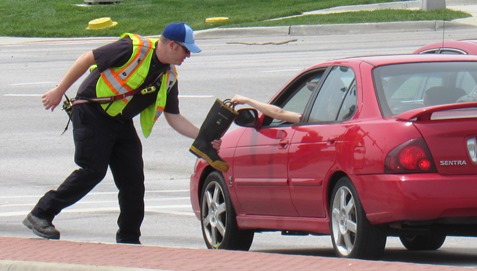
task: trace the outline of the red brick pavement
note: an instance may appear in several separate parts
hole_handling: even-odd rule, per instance
[[[6,263],[30,264],[34,266],[37,262],[46,263],[55,263],[56,269],[53,269],[51,265],[47,265],[43,270],[95,270],[95,267],[104,271],[104,267],[121,267],[125,268],[181,271],[226,270],[252,270],[257,271],[288,270],[365,271],[410,271],[419,270],[434,271],[469,270],[462,267],[437,266],[431,265],[376,261],[369,261],[311,256],[284,255],[267,253],[198,249],[169,248],[165,247],[73,242],[69,241],[58,241],[30,238],[0,237],[0,270],[42,270],[39,263],[34,269],[23,268],[19,269],[6,267]],[[75,269],[75,265],[82,265],[82,269]],[[116,270],[120,268],[112,268]]]

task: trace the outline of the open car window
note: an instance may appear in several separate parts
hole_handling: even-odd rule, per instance
[[[304,74],[289,85],[275,100],[273,104],[284,109],[285,110],[295,112],[300,114],[304,114],[303,113],[312,93],[316,90],[324,73],[325,69],[321,69],[319,70],[315,70]],[[264,122],[264,126],[276,126],[290,124],[278,119],[274,119],[267,116]]]

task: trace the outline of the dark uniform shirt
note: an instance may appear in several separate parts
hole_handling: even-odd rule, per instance
[[[100,72],[112,67],[119,67],[125,64],[130,58],[133,52],[132,40],[128,37],[125,37],[116,41],[93,50],[93,54],[98,68],[94,69],[85,79],[78,89],[77,98],[89,98],[96,97],[96,83],[100,76]],[[149,94],[143,95],[140,92],[134,95],[123,111],[119,118],[124,120],[131,119],[150,105],[155,103],[158,92],[158,87],[155,92]],[[152,85],[155,81],[160,80],[159,75],[167,71],[169,64],[162,64],[154,53],[153,55],[149,72],[143,84],[138,89],[142,89]],[[175,114],[179,114],[178,89],[178,83],[177,80],[175,84],[168,93],[164,112]]]

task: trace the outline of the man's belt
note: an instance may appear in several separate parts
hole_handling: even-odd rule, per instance
[[[64,134],[68,128],[71,118],[72,112],[72,108],[74,105],[92,103],[99,103],[101,104],[110,103],[106,110],[108,109],[112,102],[123,99],[127,97],[132,96],[139,92],[143,95],[149,94],[155,92],[157,88],[153,85],[143,89],[133,91],[118,95],[106,97],[86,98],[69,99],[66,95],[64,95],[66,99],[63,104],[63,109],[67,114],[69,119],[65,128],[62,134]]]
[[[153,86],[149,86],[149,87],[139,90],[140,89],[137,90],[118,95],[105,97],[88,98],[70,99],[71,105],[83,104],[88,103],[100,103],[102,104],[107,103],[111,103],[118,100],[121,100],[127,97],[132,96],[139,92],[143,95],[144,95],[155,92],[157,87]]]

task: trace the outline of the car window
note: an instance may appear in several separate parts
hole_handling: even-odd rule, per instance
[[[346,120],[352,116],[356,107],[356,91],[355,76],[353,71],[351,68],[340,66],[336,66],[331,69],[330,72],[324,81],[314,102],[309,117],[309,122],[330,122]]]
[[[376,68],[373,74],[378,98],[382,112],[384,116],[390,116],[402,113],[409,110],[421,108],[427,106],[439,105],[459,102],[470,94],[477,85],[477,63],[465,62],[448,62],[446,63],[417,63],[390,65]]]
[[[466,54],[468,53],[464,51],[456,48],[434,48],[436,49],[431,49],[420,52],[419,54]]]
[[[320,69],[305,74],[301,76],[292,82],[273,103],[273,104],[282,108],[285,110],[295,112],[302,114],[306,106],[309,101],[310,97],[313,92],[318,86],[320,82],[322,76],[324,72],[324,69]],[[277,119],[273,119],[269,117],[265,118],[264,125],[269,126],[276,126],[286,124],[286,122]]]
[[[348,90],[348,91],[345,96],[343,103],[340,110],[339,111],[337,121],[343,121],[347,120],[351,118],[355,112],[356,108],[357,97],[357,93],[356,80],[354,80]]]

